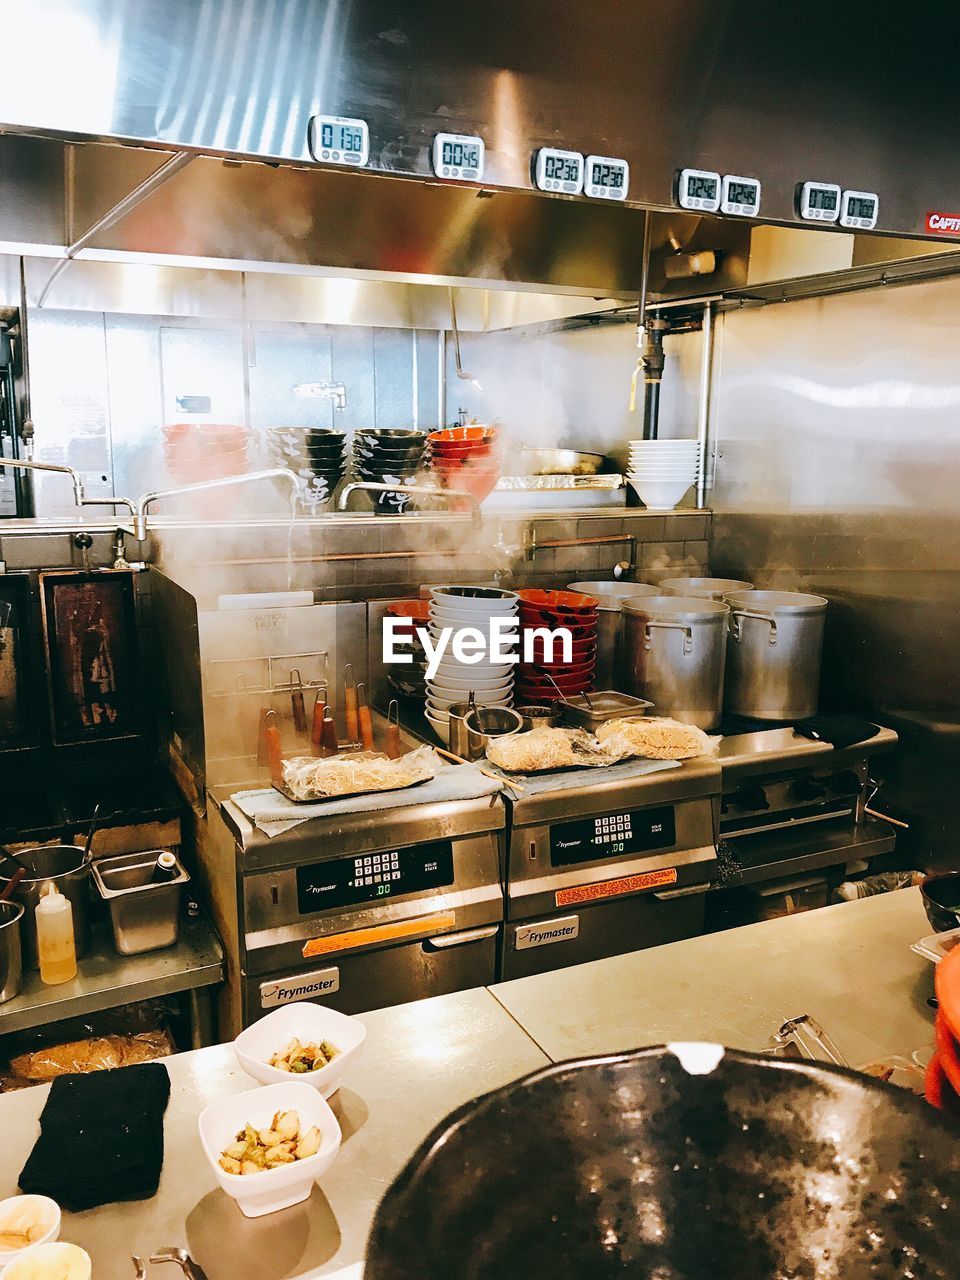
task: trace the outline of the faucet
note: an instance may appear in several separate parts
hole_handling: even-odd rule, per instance
[[[294,472],[286,468],[276,468],[243,474],[230,476],[145,494],[140,497],[134,510],[134,536],[141,542],[145,540],[147,535],[147,511],[154,503],[165,498],[237,485],[258,480],[275,479],[284,479],[289,482],[291,489],[291,508],[293,508],[300,489],[299,479]]]
[[[435,487],[364,481],[354,481],[347,484],[340,493],[336,509],[342,512],[347,510],[350,496],[355,491],[366,491],[380,493],[395,493],[446,500],[459,499],[467,501],[470,505],[470,517],[475,524],[481,524],[482,518],[479,503],[474,495],[464,490],[450,489],[442,489]]]
[[[28,470],[36,470],[69,475],[72,479],[73,483],[75,502],[78,507],[82,507],[85,501],[83,483],[81,476],[75,469],[64,465],[34,461],[25,459],[2,457],[0,461],[0,468],[10,467]]]

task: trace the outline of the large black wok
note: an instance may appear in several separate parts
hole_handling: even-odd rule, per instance
[[[670,1050],[655,1048],[619,1056],[555,1065],[469,1104],[435,1129],[388,1190],[378,1210],[368,1247],[365,1280],[603,1280],[607,1277],[682,1280],[953,1280],[960,1276],[960,1130],[908,1092],[839,1068],[727,1052],[708,1074],[689,1074]]]

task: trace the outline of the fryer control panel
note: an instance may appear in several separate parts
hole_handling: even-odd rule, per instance
[[[312,915],[325,910],[393,897],[451,885],[454,879],[452,842],[447,840],[341,858],[296,868],[298,909],[302,915]]]
[[[599,816],[554,825],[550,831],[551,864],[556,867],[623,855],[672,848],[676,843],[675,806],[662,806]]]

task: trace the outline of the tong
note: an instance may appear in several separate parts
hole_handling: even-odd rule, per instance
[[[307,730],[307,725],[302,678],[299,669],[292,669],[289,678],[292,714],[295,728],[298,734],[305,734]]]
[[[398,759],[402,754],[399,718],[399,704],[397,699],[392,699],[389,704],[387,718],[387,745],[386,752],[389,759]]]
[[[281,781],[283,774],[282,743],[276,713],[272,710],[268,710],[264,717],[264,746],[266,761],[270,773],[271,781],[275,783]]]
[[[374,750],[374,738],[371,712],[366,697],[365,683],[361,682],[357,685],[356,693],[360,740],[363,748],[370,751]]]
[[[4,846],[0,846],[0,855],[15,865],[15,871],[7,880],[0,893],[0,902],[5,901],[11,898],[19,884],[28,874],[32,874],[32,868]]]
[[[352,665],[347,663],[344,669],[344,699],[346,736],[348,741],[353,742],[357,741],[359,737],[357,691]]]
[[[148,1259],[151,1264],[167,1262],[175,1262],[181,1267],[187,1280],[207,1280],[205,1273],[184,1248],[168,1247],[158,1251]],[[138,1268],[138,1275],[137,1280],[141,1280],[142,1259],[133,1254],[134,1263]]]
[[[316,692],[313,710],[311,733],[311,743],[315,753],[319,755],[322,742],[324,718],[327,706],[327,690],[325,686],[320,686]]]

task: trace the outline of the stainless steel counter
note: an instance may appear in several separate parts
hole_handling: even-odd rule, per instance
[[[735,1048],[758,1051],[787,1018],[808,1013],[820,1021],[850,1062],[857,1065],[888,1054],[908,1054],[933,1042],[933,1014],[925,1002],[933,992],[932,965],[909,950],[911,944],[930,932],[918,889],[910,889],[722,932],[497,985],[489,989],[552,1060],[614,1051],[675,1040],[715,1040]]]
[[[185,1245],[212,1280],[281,1280],[352,1275],[353,1264],[360,1264],[374,1211],[387,1186],[425,1136],[448,1112],[474,1097],[547,1064],[547,1058],[483,988],[360,1015],[369,1030],[364,1052],[331,1102],[343,1132],[343,1145],[334,1166],[304,1205],[260,1220],[247,1220],[219,1188],[200,1148],[196,1116],[214,1099],[256,1086],[240,1069],[230,1045],[204,1049],[167,1060],[173,1086],[166,1121],[164,1171],[157,1196],[148,1202],[108,1206],[76,1215],[65,1214],[62,1236],[84,1246],[92,1256],[95,1280],[132,1280],[131,1252],[147,1253],[165,1245]],[[35,1088],[0,1098],[0,1131],[3,1135],[0,1198],[14,1193],[19,1172],[38,1134],[37,1120],[48,1090]],[[151,1280],[170,1280],[170,1267],[151,1268]]]
[[[45,986],[36,971],[25,972],[21,992],[0,1007],[0,1029],[4,1034],[157,997],[184,992],[194,993],[194,1035],[203,1037],[211,1022],[209,1010],[197,1007],[197,1002],[224,979],[223,949],[215,931],[206,916],[183,918],[179,939],[173,947],[140,955],[122,956],[117,953],[108,926],[94,931],[92,950],[79,962],[77,976],[68,983]],[[194,1044],[210,1041],[196,1038]]]
[[[432,1127],[451,1110],[471,1098],[557,1059],[679,1038],[711,1037],[737,1047],[759,1048],[786,1017],[806,1012],[823,1022],[841,1049],[856,1063],[889,1052],[907,1053],[932,1042],[932,1014],[924,1003],[932,988],[932,966],[909,951],[910,944],[929,932],[917,890],[909,890],[499,985],[360,1015],[369,1030],[366,1048],[332,1102],[345,1136],[339,1158],[305,1205],[262,1220],[247,1220],[218,1188],[200,1150],[195,1118],[210,1100],[254,1086],[240,1070],[229,1045],[206,1049],[168,1060],[173,1087],[167,1118],[165,1168],[158,1195],[153,1200],[64,1216],[63,1236],[84,1245],[93,1256],[95,1280],[131,1280],[130,1252],[186,1244],[212,1280],[358,1280],[370,1221],[385,1188]],[[4,1136],[0,1197],[14,1193],[20,1169],[36,1137],[46,1090],[39,1088],[0,1098],[0,1131]],[[158,1266],[150,1279],[163,1280],[166,1273]]]

